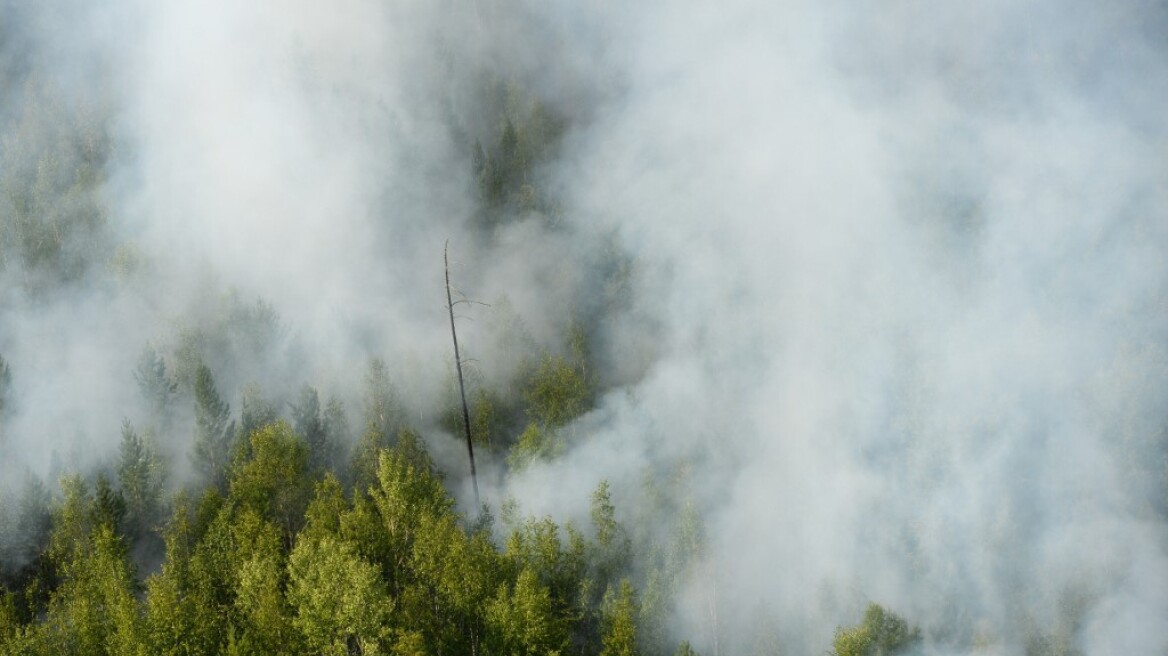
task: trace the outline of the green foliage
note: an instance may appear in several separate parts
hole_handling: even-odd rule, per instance
[[[485,614],[490,633],[488,644],[491,653],[532,655],[558,654],[566,651],[568,644],[567,623],[555,611],[549,589],[541,584],[535,572],[528,568],[523,568],[514,583],[501,585],[495,595],[486,605]]]
[[[536,461],[555,458],[563,452],[564,444],[555,432],[541,427],[533,422],[528,425],[508,454],[507,463],[513,471],[520,471]]]
[[[411,429],[384,362],[371,360],[363,380],[358,443],[351,456],[346,406],[306,385],[291,399],[285,423],[274,400],[302,381],[285,376],[301,361],[274,357],[283,330],[273,306],[229,291],[199,310],[164,346],[148,345],[132,368],[142,399],[128,412],[142,415],[139,430],[126,421],[111,480],[65,478],[56,504],[43,485],[26,494],[17,509],[0,505],[0,653],[28,654],[622,654],[668,652],[657,632],[679,572],[686,567],[634,569],[630,535],[620,523],[607,481],[592,496],[591,526],[582,531],[547,518],[505,519],[509,529],[496,533],[489,513],[461,517],[419,433]],[[82,131],[38,125],[50,139],[16,130],[0,148],[0,267],[18,261],[29,291],[78,280],[93,260],[122,282],[141,280],[143,257],[132,245],[105,243],[98,195],[107,146],[99,130],[85,144],[73,140]],[[573,323],[559,347],[545,353],[517,317],[503,329],[506,350],[527,364],[496,388],[480,383],[472,393],[472,441],[508,458],[513,469],[563,453],[571,422],[589,409],[596,392],[585,329]],[[564,133],[561,118],[517,85],[498,80],[488,85],[490,113],[473,127],[483,139],[469,154],[482,196],[480,228],[490,228],[521,216],[554,224],[556,209],[540,169]],[[170,499],[164,498],[167,479],[155,442],[176,433],[178,396],[193,402],[194,424],[190,457],[200,478]],[[242,386],[237,431],[227,399],[247,380],[279,380],[278,395],[268,399],[257,383]],[[0,358],[0,414],[11,414],[8,364]],[[431,430],[442,408],[418,408],[419,428]],[[140,583],[133,562],[153,573]],[[9,159],[23,147],[18,167]],[[646,590],[636,594],[630,575]]]
[[[192,566],[192,553],[195,541],[191,504],[186,496],[180,494],[173,503],[174,512],[163,533],[167,557],[160,570],[147,580],[145,630],[155,654],[167,655],[211,653],[216,644],[215,633],[218,624],[213,601],[202,585],[201,573]]]
[[[0,595],[0,647],[2,647],[17,636],[21,631],[23,622],[20,621],[16,600],[17,595],[13,592],[5,592]]]
[[[637,631],[636,618],[638,614],[638,606],[635,591],[629,580],[623,579],[615,591],[610,588],[606,593],[603,609],[603,632],[601,656],[633,656],[640,653],[637,641]]]
[[[318,540],[326,538],[335,538],[341,536],[341,518],[348,512],[349,506],[340,483],[334,474],[330,472],[320,481],[316,483],[313,498],[307,507],[305,513],[305,525],[298,535],[298,540]]]
[[[238,292],[232,290],[220,296],[214,312],[199,316],[199,321],[179,328],[174,346],[171,373],[180,390],[187,392],[194,389],[201,366],[205,365],[220,375],[233,387],[264,372],[270,375],[274,362],[279,362],[274,351],[282,342],[284,328],[273,306],[259,297],[250,302],[243,299]]]
[[[402,428],[402,417],[395,390],[390,380],[387,366],[382,360],[375,358],[370,360],[364,377],[363,402],[363,414],[365,432],[373,434],[380,443],[388,445],[390,438]]]
[[[49,554],[50,539],[53,528],[53,514],[48,488],[37,478],[28,475],[14,508],[4,505],[3,524],[0,528],[0,590],[19,592],[10,599],[17,622],[26,624],[43,614],[49,600],[49,593],[57,585],[58,575]]]
[[[497,132],[491,136],[488,147],[484,147],[481,140],[476,140],[471,148],[470,159],[483,207],[482,218],[485,227],[494,227],[511,215],[523,212],[548,212],[550,209],[537,188],[539,181],[537,171],[542,162],[553,152],[564,130],[564,123],[541,102],[525,93],[517,84],[496,80],[488,88],[487,93],[497,117]]]
[[[833,656],[888,656],[905,653],[920,640],[920,633],[918,629],[909,626],[904,619],[872,602],[866,610],[862,623],[855,627],[837,629],[833,643]]]
[[[88,537],[91,526],[91,515],[92,501],[86,486],[79,476],[74,475],[62,479],[60,483],[62,499],[53,511],[52,530],[49,546],[49,556],[65,577],[73,576],[71,568],[76,567],[88,542]]]
[[[322,419],[325,436],[323,447],[313,451],[315,466],[324,470],[333,471],[342,466],[344,459],[346,446],[350,443],[351,437],[348,417],[343,402],[336,398],[330,398],[325,406]]]
[[[554,427],[560,426],[575,418],[587,409],[590,398],[590,390],[583,370],[562,357],[545,354],[530,377],[525,390],[525,398],[528,404],[528,412],[531,417],[545,426]]]
[[[494,449],[503,429],[498,410],[500,403],[498,399],[486,389],[480,388],[473,395],[470,410],[472,439],[475,445]]]
[[[301,389],[296,401],[289,404],[291,413],[293,431],[305,441],[308,446],[310,455],[310,462],[316,465],[326,449],[325,441],[327,437],[321,413],[321,409],[317,390],[311,386],[305,385]]]
[[[230,499],[276,522],[282,529],[286,541],[289,545],[300,525],[312,488],[308,473],[308,448],[286,422],[279,421],[254,432],[250,438],[251,458],[235,469],[230,485]]]
[[[237,559],[235,608],[239,618],[236,628],[236,652],[242,654],[295,654],[303,652],[298,633],[294,630],[292,611],[284,597],[285,577],[284,555],[275,541],[260,539],[241,562]]]
[[[30,294],[39,295],[80,282],[95,264],[105,260],[110,245],[106,231],[106,210],[100,190],[104,179],[103,170],[110,153],[110,142],[103,123],[104,108],[91,100],[84,100],[36,75],[20,88],[20,112],[6,123],[0,150],[0,269],[11,263],[19,267],[21,275],[13,278]]]
[[[261,387],[256,383],[250,383],[244,386],[241,394],[239,427],[236,437],[236,453],[233,459],[238,460],[243,460],[250,457],[250,437],[252,433],[268,425],[277,422],[278,414],[275,407],[266,397]]]
[[[559,526],[549,518],[537,519],[532,518],[525,521],[512,532],[505,545],[505,555],[521,569],[528,569],[536,574],[541,584],[549,588],[560,610],[566,613],[570,613],[579,600],[579,594],[586,575],[586,555],[583,541],[574,538],[574,533],[569,533],[570,540],[569,549],[564,549]]]
[[[157,453],[152,440],[139,436],[127,419],[123,424],[119,462],[117,471],[118,485],[126,503],[126,523],[128,535],[133,539],[141,539],[160,521],[163,503],[162,496],[166,476],[163,464]]]
[[[377,482],[370,491],[372,500],[382,520],[386,549],[392,560],[384,563],[391,584],[399,591],[408,580],[407,564],[411,555],[414,541],[424,518],[441,516],[449,513],[454,503],[428,465],[417,463],[398,450],[389,449],[379,452]]]
[[[377,484],[378,472],[381,453],[390,447],[389,441],[377,430],[368,430],[359,441],[354,450],[350,468],[354,490],[363,493]],[[432,470],[433,465],[418,434],[408,427],[402,427],[396,435],[396,452],[407,461],[428,471]]]
[[[171,408],[177,393],[178,384],[168,374],[165,362],[161,356],[152,346],[148,345],[141,354],[134,372],[134,377],[138,385],[139,391],[147,405],[154,420],[164,425],[169,417]]]
[[[93,517],[92,521],[94,526],[105,526],[115,533],[119,534],[123,532],[125,519],[127,511],[127,505],[124,497],[120,491],[114,489],[103,472],[98,475],[95,490],[95,497],[91,513]]]
[[[194,382],[196,428],[192,458],[196,467],[207,481],[217,485],[225,481],[231,454],[232,439],[234,435],[234,426],[229,426],[230,407],[219,395],[210,369],[205,364],[199,364]]]
[[[108,485],[99,483],[98,494],[92,497],[79,477],[62,479],[63,499],[54,513],[49,555],[61,577],[61,583],[52,593],[44,623],[37,627],[39,649],[61,654],[134,654],[140,651],[140,618],[135,597],[136,584],[133,569],[127,558],[125,544],[116,529],[117,502]]]
[[[588,558],[591,568],[591,593],[588,601],[591,605],[598,601],[597,592],[606,590],[622,576],[626,574],[632,563],[632,544],[625,529],[615,520],[616,509],[612,502],[608,481],[603,479],[598,485],[592,496],[591,517],[595,535],[595,541]]]
[[[356,642],[362,654],[380,653],[381,646],[389,642],[387,622],[393,606],[377,567],[363,560],[351,543],[328,536],[317,539],[300,540],[290,556],[288,600],[295,611],[293,625],[304,635],[307,646],[313,653],[343,655],[349,654],[349,645]]]
[[[592,496],[591,517],[596,533],[596,539],[600,548],[604,550],[614,550],[625,553],[629,547],[627,534],[615,518],[615,507],[612,502],[608,480],[602,480],[598,485]]]
[[[338,400],[332,399],[322,413],[317,389],[306,385],[301,390],[296,403],[289,404],[295,432],[305,440],[309,451],[309,468],[316,473],[332,469],[339,460],[340,447],[347,431],[347,422],[343,408]]]

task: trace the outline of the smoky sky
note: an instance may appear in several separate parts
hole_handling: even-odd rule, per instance
[[[873,600],[919,623],[936,653],[1017,653],[1045,632],[1063,631],[1084,653],[1160,653],[1168,649],[1168,443],[1166,322],[1168,9],[1158,2],[992,2],[961,6],[920,2],[545,3],[499,0],[471,3],[296,0],[262,7],[229,2],[3,4],[5,74],[28,82],[3,101],[5,175],[34,165],[60,123],[98,114],[112,147],[100,183],[101,228],[88,243],[104,255],[78,279],[33,296],[18,262],[4,263],[0,351],[13,369],[15,413],[6,420],[4,476],[48,472],[52,452],[90,456],[115,447],[121,419],[142,415],[131,369],[145,344],[173,350],[184,328],[211,323],[227,298],[262,299],[278,314],[278,327],[250,361],[220,364],[221,385],[232,404],[250,380],[282,399],[304,382],[352,400],[368,357],[385,357],[410,411],[423,414],[450,388],[450,354],[443,328],[441,249],[450,240],[454,278],[468,295],[492,304],[462,328],[480,380],[506,384],[516,364],[503,346],[517,335],[550,349],[582,308],[596,318],[596,354],[607,383],[595,409],[571,426],[565,455],[507,478],[488,462],[488,496],[563,519],[585,518],[590,492],[602,478],[612,482],[619,513],[632,522],[646,477],[687,470],[686,497],[701,510],[708,542],[701,567],[692,570],[672,626],[702,652],[746,652],[754,625],[766,623],[796,652],[823,650],[837,625],[854,622]],[[493,78],[513,82],[565,120],[566,132],[532,181],[557,207],[515,216],[488,234],[470,227],[477,210],[470,151],[497,134],[484,88]],[[631,261],[626,302],[603,305],[595,270],[612,259]],[[423,415],[438,454],[453,443]],[[176,460],[190,436],[175,429]]]

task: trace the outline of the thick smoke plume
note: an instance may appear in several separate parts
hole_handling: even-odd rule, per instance
[[[920,624],[933,651],[1015,654],[1058,631],[1085,653],[1164,653],[1168,648],[1168,184],[1168,7],[1158,2],[995,2],[958,6],[918,2],[553,3],[494,0],[466,3],[353,0],[331,3],[125,2],[104,8],[3,6],[3,74],[21,82],[0,107],[5,132],[0,175],[57,190],[47,211],[75,237],[45,254],[22,235],[23,200],[6,195],[0,245],[0,353],[11,369],[0,443],[6,494],[29,472],[43,477],[64,466],[101,466],[97,455],[115,448],[122,417],[148,421],[132,372],[145,346],[157,347],[189,388],[176,353],[204,351],[232,404],[251,381],[282,402],[306,382],[355,406],[361,374],[370,356],[387,360],[406,412],[426,413],[449,394],[451,369],[443,321],[442,244],[450,238],[456,279],[468,296],[493,304],[460,330],[482,381],[505,385],[521,362],[506,346],[524,340],[554,350],[573,321],[588,324],[603,393],[595,409],[566,429],[567,452],[510,477],[488,462],[488,499],[567,519],[586,517],[590,490],[607,478],[626,523],[643,522],[647,480],[674,480],[673,510],[702,517],[701,566],[689,571],[671,627],[703,653],[748,653],[764,626],[795,654],[824,649],[837,625],[851,623],[875,600]],[[536,115],[535,99],[562,133],[531,169],[532,201],[521,198],[503,223],[482,216],[473,166],[476,144],[497,140],[499,115]],[[461,492],[459,446],[434,416],[416,417]],[[60,179],[46,149],[82,160],[105,151],[86,180]],[[188,428],[165,440],[180,481],[187,473]],[[611,268],[627,267],[618,301],[605,290]],[[669,533],[675,517],[643,529]]]

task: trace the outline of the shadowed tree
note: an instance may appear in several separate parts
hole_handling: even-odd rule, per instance
[[[77,476],[61,480],[63,498],[54,515],[54,527],[50,545],[50,555],[63,581],[53,593],[45,622],[37,628],[44,634],[45,653],[88,655],[131,655],[140,652],[142,635],[136,599],[133,569],[128,562],[125,545],[116,529],[119,511],[116,496],[101,478],[96,497],[89,495],[83,482]]]
[[[401,413],[393,385],[390,380],[387,366],[382,360],[375,358],[370,360],[364,378],[364,388],[362,392],[364,428],[365,432],[374,433],[386,446],[401,426]]]
[[[173,515],[162,532],[166,550],[166,559],[159,570],[146,580],[146,601],[145,624],[152,652],[161,656],[172,656],[180,654],[209,653],[212,642],[202,639],[211,623],[199,615],[212,609],[197,594],[191,567],[191,555],[195,539],[190,519],[192,511],[189,498],[182,492],[173,501]]]
[[[332,396],[325,406],[322,417],[325,436],[324,448],[319,455],[319,462],[322,469],[329,471],[335,471],[344,463],[351,440],[349,419],[342,401]]]
[[[134,374],[141,395],[146,402],[152,417],[160,429],[164,429],[169,417],[171,407],[177,392],[178,384],[168,375],[165,363],[161,355],[149,344],[140,355]]]
[[[139,540],[148,534],[161,519],[163,486],[165,482],[165,472],[151,440],[139,436],[127,419],[123,423],[117,476],[119,488],[126,501],[126,530],[131,540]]]
[[[258,383],[248,383],[243,389],[241,396],[239,429],[237,437],[242,445],[249,445],[249,440],[252,433],[257,430],[275,422],[278,418],[278,414],[274,405],[267,399]],[[241,454],[246,457],[247,453]]]
[[[306,384],[301,390],[296,402],[289,404],[295,432],[306,441],[308,449],[310,471],[321,471],[329,469],[334,463],[336,446],[331,439],[327,417],[322,413],[317,390]],[[336,414],[339,409],[333,409],[331,418],[335,422],[339,421]],[[340,415],[343,419],[343,410]]]
[[[234,425],[229,425],[230,407],[219,395],[210,369],[204,364],[200,364],[197,369],[194,388],[195,394],[195,412],[196,430],[193,448],[193,460],[196,467],[209,483],[216,486],[221,485],[226,481],[227,468],[230,460]]]

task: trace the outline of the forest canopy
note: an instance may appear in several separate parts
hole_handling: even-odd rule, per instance
[[[1168,10],[1161,3],[1025,0],[1018,5],[671,3],[344,0],[327,4],[0,2],[0,654],[441,654],[714,655],[1072,654],[1168,652],[1168,525],[1168,228],[1165,180]]]

